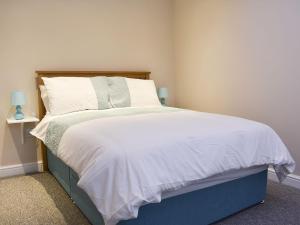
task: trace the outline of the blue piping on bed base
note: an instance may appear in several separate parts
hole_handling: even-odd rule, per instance
[[[207,225],[222,219],[260,202],[265,199],[267,179],[267,170],[259,173],[199,190],[162,200],[161,203],[148,204],[140,208],[138,218],[119,222],[118,225]],[[47,149],[48,161],[48,166],[51,173],[56,177],[59,182],[83,213],[93,225],[104,225],[102,217],[85,192],[76,185],[78,181],[78,177],[76,173],[48,150]]]

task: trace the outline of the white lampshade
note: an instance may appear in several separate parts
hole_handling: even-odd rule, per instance
[[[165,87],[160,87],[158,90],[158,94],[159,98],[167,98],[168,96],[168,89]]]
[[[20,105],[24,105],[25,103],[25,96],[23,92],[19,91],[13,91],[11,94],[11,105],[15,106]]]

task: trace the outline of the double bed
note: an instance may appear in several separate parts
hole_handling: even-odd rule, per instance
[[[210,224],[239,211],[263,201],[266,193],[267,167],[272,164],[281,180],[294,169],[294,162],[286,148],[274,131],[266,125],[239,118],[162,106],[147,106],[115,108],[100,110],[89,110],[54,116],[47,114],[39,93],[39,114],[42,121],[32,134],[42,140],[42,150],[44,170],[51,172],[76,204],[93,225],[199,225]],[[81,71],[38,71],[37,82],[39,86],[43,84],[42,77],[52,78],[57,77],[124,77],[145,80],[149,80],[149,72]]]

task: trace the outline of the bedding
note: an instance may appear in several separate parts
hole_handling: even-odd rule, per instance
[[[153,80],[145,80],[139,79],[125,78],[129,90],[131,102],[131,106],[135,107],[152,106],[159,106],[161,105],[157,95],[155,84]]]
[[[94,77],[88,78],[91,82],[94,88],[95,93],[96,93],[98,105],[98,109],[107,109],[111,107],[109,101],[109,89],[107,81],[107,77],[99,76],[98,77]]]
[[[156,88],[153,80],[147,80],[135,79],[120,77],[113,77],[97,76],[95,77],[57,77],[51,78],[43,77],[44,86],[40,86],[42,99],[47,112],[51,112],[52,115],[59,115],[74,112],[88,110],[104,109],[124,107],[149,106],[161,106],[156,92]]]
[[[45,107],[46,111],[46,113],[49,113],[50,112],[49,101],[47,91],[44,85],[40,85],[39,87],[40,89],[42,101]]]
[[[87,111],[52,117],[47,117],[33,130],[32,134],[43,140],[49,149],[75,171],[79,176],[78,186],[86,192],[104,218],[106,225],[115,225],[118,221],[137,217],[139,207],[145,203],[154,202],[160,202],[163,193],[174,190],[178,190],[189,185],[194,182],[234,170],[266,165],[273,165],[279,179],[284,179],[287,174],[293,172],[295,164],[287,149],[278,136],[269,126],[260,123],[240,118],[159,106],[157,107],[129,107],[125,108]]]
[[[109,97],[111,106],[115,108],[126,107],[132,106],[131,105],[131,100],[129,91],[127,83],[124,77],[109,77],[107,78],[109,90]]]
[[[43,78],[44,83],[48,94],[49,101],[49,105],[51,114],[56,115],[77,111],[91,109],[98,109],[98,104],[97,97],[89,78],[85,78],[81,77],[78,78],[74,77],[59,77],[55,78]]]

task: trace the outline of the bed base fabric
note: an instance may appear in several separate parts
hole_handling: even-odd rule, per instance
[[[264,200],[266,192],[267,176],[267,170],[238,179],[213,186],[188,193],[165,199],[158,203],[148,204],[141,207],[137,219],[125,220],[118,223],[118,225],[204,225],[212,223],[224,218],[246,208],[256,204]],[[78,178],[76,173],[48,150],[47,149],[48,161],[48,166],[50,171],[55,177],[76,204],[93,225],[104,225],[102,217],[86,193],[77,186]]]

